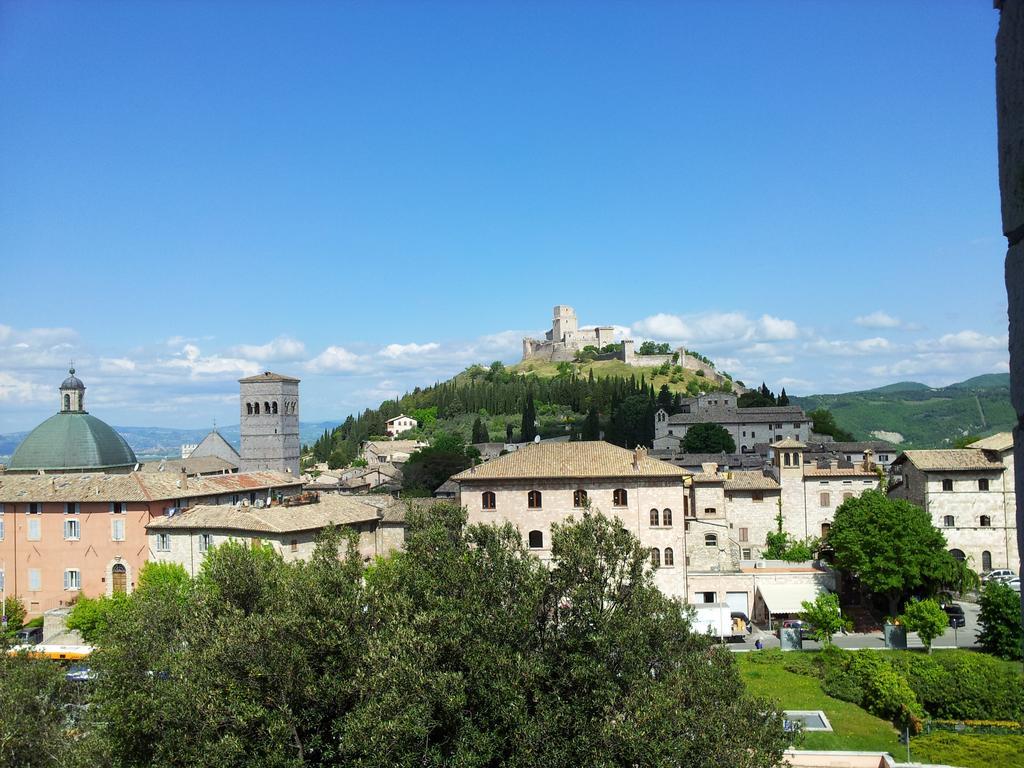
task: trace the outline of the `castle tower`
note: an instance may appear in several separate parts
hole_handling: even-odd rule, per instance
[[[240,379],[241,471],[277,470],[299,476],[300,450],[298,392],[300,379],[269,372]]]
[[[574,308],[564,305],[556,305],[553,310],[552,333],[552,341],[557,342],[569,340],[575,335],[578,329],[578,323]]]

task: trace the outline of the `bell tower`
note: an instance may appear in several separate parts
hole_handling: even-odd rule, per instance
[[[69,369],[69,375],[60,386],[61,404],[60,413],[84,413],[84,394],[86,388],[81,380],[75,376],[75,370],[73,364]]]
[[[240,398],[241,472],[271,470],[290,473],[297,478],[300,474],[299,395],[299,379],[271,372],[266,372],[240,380]]]

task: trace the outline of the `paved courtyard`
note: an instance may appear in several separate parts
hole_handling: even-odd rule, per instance
[[[933,649],[961,647],[966,648],[977,647],[978,618],[979,608],[975,603],[961,602],[965,615],[966,625],[955,630],[950,628],[940,637],[935,639],[932,644]],[[838,634],[832,639],[836,646],[847,649],[861,649],[865,648],[884,649],[885,645],[882,631],[877,632]],[[754,651],[756,640],[760,638],[765,648],[780,648],[780,642],[777,635],[755,627],[742,641],[729,642],[730,649],[737,652]],[[908,648],[924,648],[916,633],[909,633],[908,638]],[[821,648],[821,643],[808,639],[803,641],[803,649],[808,650],[817,650]]]

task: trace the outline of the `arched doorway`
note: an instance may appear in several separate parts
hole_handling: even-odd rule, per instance
[[[112,576],[112,591],[114,594],[121,593],[127,593],[127,572],[126,568],[123,564],[117,563],[112,568],[111,574]]]

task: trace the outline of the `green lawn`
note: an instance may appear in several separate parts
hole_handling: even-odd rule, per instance
[[[856,705],[830,697],[823,692],[816,678],[788,671],[778,663],[752,663],[752,654],[737,654],[740,673],[751,693],[776,701],[781,708],[789,710],[807,709],[824,711],[834,729],[832,733],[819,732],[805,733],[800,749],[887,751],[899,760],[906,760],[906,747],[898,742],[898,734],[891,724],[870,714]],[[1024,768],[1024,736],[996,735],[960,735],[949,733],[933,733],[914,737],[911,744],[912,759],[968,768]]]

